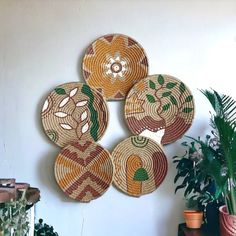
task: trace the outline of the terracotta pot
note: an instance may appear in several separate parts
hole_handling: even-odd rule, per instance
[[[220,214],[220,226],[221,236],[235,236],[236,234],[236,215],[229,215],[227,209],[228,208],[224,205],[219,208]]]
[[[201,227],[203,220],[203,212],[194,210],[185,210],[183,214],[185,219],[186,225],[189,229],[190,228],[196,229]]]

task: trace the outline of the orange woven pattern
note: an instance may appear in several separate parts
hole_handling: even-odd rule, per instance
[[[110,156],[109,152],[107,151],[99,145],[93,142],[80,140],[79,142],[71,144],[62,149],[61,153],[58,156],[55,163],[55,177],[58,184],[63,191],[70,197],[78,201],[84,202],[88,202],[99,197],[107,190],[110,185],[112,181],[113,173],[113,165]]]
[[[167,168],[168,166],[166,157],[161,147],[155,142],[150,139],[140,136],[133,136],[126,139],[116,146],[116,147],[112,153],[112,157],[115,167],[114,182],[115,186],[124,192],[132,196],[138,197],[144,194],[147,194],[154,191],[163,181],[167,173]]]
[[[52,91],[44,103],[42,110],[42,122],[45,132],[49,138],[59,146],[63,147],[71,142],[73,142],[82,139],[98,141],[105,132],[108,122],[108,112],[106,103],[102,96],[99,92],[85,84],[76,82],[74,83],[68,83],[59,86]]]
[[[142,134],[146,130],[148,130],[155,133],[164,128],[165,132],[161,142],[164,144],[170,143],[182,137],[185,132],[190,128],[194,115],[194,106],[193,97],[190,91],[183,82],[169,75],[154,75],[146,78],[134,85],[127,96],[125,107],[125,118],[129,128],[133,134]]]
[[[127,36],[118,34],[110,34],[99,38],[89,46],[84,57],[82,66],[83,74],[85,80],[90,86],[94,87],[100,91],[108,100],[119,100],[124,99],[126,95],[134,83],[147,76],[148,72],[148,63],[147,58],[143,49],[136,41]]]

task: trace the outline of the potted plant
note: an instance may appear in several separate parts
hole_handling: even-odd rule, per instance
[[[219,94],[215,91],[210,91],[206,90],[202,91],[211,104],[214,110],[214,114],[212,114],[211,120],[211,124],[219,141],[219,148],[220,152],[216,153],[212,149],[208,150],[206,145],[201,142],[203,153],[209,152],[212,156],[212,164],[210,170],[209,169],[211,175],[214,179],[218,190],[220,194],[224,197],[226,205],[220,208],[220,217],[221,235],[224,236],[236,235],[236,115],[236,101],[229,96]]]
[[[208,174],[207,167],[209,163],[205,159],[202,154],[200,145],[196,141],[192,140],[190,141],[186,141],[181,144],[185,149],[184,155],[180,156],[174,156],[172,161],[178,165],[176,165],[177,173],[174,180],[174,184],[175,183],[182,178],[182,182],[175,188],[175,194],[179,189],[184,189],[184,196],[186,199],[187,203],[186,205],[189,210],[184,210],[184,217],[186,221],[187,227],[192,228],[200,228],[203,220],[203,213],[205,213],[207,205],[212,202],[216,201],[214,194],[215,192],[214,179]],[[206,142],[214,144],[213,139],[212,140],[208,134],[206,137]],[[186,219],[190,217],[199,221],[197,224],[189,225],[194,221]]]
[[[190,199],[186,199],[186,207],[189,209],[185,210],[184,210],[183,214],[186,224],[187,227],[190,228],[196,229],[201,227],[203,220],[203,211],[199,209],[199,203],[197,199],[189,198]]]
[[[213,187],[214,185],[213,199],[217,201],[224,201],[226,205],[220,208],[220,217],[221,235],[224,236],[236,235],[236,159],[236,102],[231,97],[224,95],[219,95],[216,91],[202,90],[202,92],[210,102],[214,110],[214,114],[212,114],[211,121],[213,139],[216,146],[212,145],[211,139],[208,135],[206,140],[204,141],[199,138],[197,139],[190,137],[194,142],[198,144],[202,155],[202,161],[198,164],[201,169],[202,173],[206,173],[212,179]],[[201,174],[200,176],[205,176],[205,174]]]
[[[45,236],[43,235],[52,236],[58,236],[58,233],[56,232],[54,232],[54,228],[45,223],[43,225],[43,220],[41,219],[39,219],[39,222],[35,224],[34,235],[37,236]]]
[[[2,203],[0,205],[0,226],[2,234],[2,235],[7,236],[12,236],[10,235],[18,236],[22,236],[26,235],[29,229],[29,224],[27,216],[26,207],[27,203],[26,199],[21,199],[16,201],[12,200],[10,202]]]
[[[28,210],[38,201],[40,197],[40,193],[39,189],[30,187],[28,183],[15,183],[15,179],[0,179],[0,235],[7,236],[23,236],[28,235],[29,227]]]

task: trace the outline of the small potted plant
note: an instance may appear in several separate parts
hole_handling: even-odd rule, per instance
[[[172,161],[178,165],[176,165],[177,173],[174,180],[176,184],[178,180],[182,179],[182,182],[175,188],[175,194],[179,189],[184,189],[184,196],[187,202],[186,206],[189,209],[184,211],[184,217],[186,221],[187,227],[192,228],[200,228],[203,221],[203,215],[206,210],[206,206],[211,202],[215,201],[214,194],[215,189],[214,186],[214,179],[208,174],[207,169],[208,162],[205,159],[202,154],[201,149],[197,142],[193,140],[182,142],[182,145],[185,149],[184,155],[180,156],[174,156]],[[193,219],[199,221],[193,225],[192,225]],[[210,138],[207,134],[206,140],[210,140]],[[192,220],[188,220],[189,217]]]
[[[190,199],[186,199],[186,207],[189,209],[185,210],[184,210],[183,214],[186,224],[187,227],[189,228],[196,229],[201,227],[203,220],[203,211],[199,209],[199,203],[197,199],[189,198]]]

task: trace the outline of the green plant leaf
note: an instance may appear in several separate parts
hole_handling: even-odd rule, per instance
[[[163,111],[165,111],[169,109],[170,107],[170,103],[166,104],[162,106]]]
[[[193,108],[183,108],[182,112],[187,113],[189,113],[193,111]]]
[[[173,163],[178,163],[180,161],[178,160],[174,160]]]
[[[169,89],[171,89],[176,86],[177,83],[171,82],[170,82],[166,84],[166,87]]]
[[[65,95],[66,93],[66,91],[62,88],[56,88],[55,91],[58,95]]]
[[[192,95],[188,95],[190,96],[186,97],[185,102],[191,102],[193,100],[193,96]]]
[[[215,111],[217,116],[224,116],[224,117],[228,122],[229,120],[231,124],[236,123],[236,101],[231,97],[226,95],[222,95],[218,94],[215,90],[211,91],[207,90],[202,90],[200,91],[204,94],[211,104]]]
[[[184,197],[186,197],[193,191],[195,183],[193,182],[195,181],[191,181],[191,183],[190,181],[186,188],[184,193]]]
[[[184,93],[186,89],[185,85],[183,85],[185,84],[181,82],[179,86],[179,89],[181,93]]]
[[[137,169],[134,175],[133,180],[136,181],[144,181],[149,179],[147,171],[143,168],[138,168],[140,169]]]
[[[158,83],[161,85],[163,85],[165,81],[163,76],[161,75],[159,75],[158,78]]]
[[[170,100],[173,105],[177,105],[177,101],[173,95],[171,95],[170,98]]]
[[[188,145],[187,141],[185,141],[180,144],[183,146],[189,147],[188,146]]]
[[[173,92],[170,91],[162,93],[162,95],[163,97],[167,97],[171,95],[171,93]]]
[[[149,80],[149,87],[152,89],[156,89],[156,85],[153,81]]]
[[[156,102],[154,96],[149,94],[146,95],[148,101],[151,103],[155,103]]]
[[[175,195],[178,190],[186,187],[186,184],[182,184],[180,185],[175,188]]]

